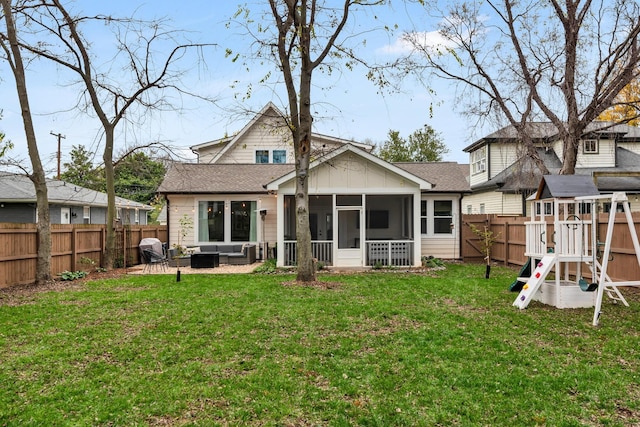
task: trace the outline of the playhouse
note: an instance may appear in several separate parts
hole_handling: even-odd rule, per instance
[[[582,308],[595,307],[593,324],[597,325],[604,293],[612,300],[628,305],[617,286],[640,286],[640,282],[613,282],[607,274],[607,265],[611,248],[611,238],[615,222],[615,214],[619,207],[625,212],[630,234],[633,240],[637,258],[640,265],[640,247],[625,192],[606,195],[600,195],[591,178],[587,176],[573,175],[546,175],[542,179],[536,192],[530,198],[530,221],[526,222],[526,252],[530,267],[525,276],[517,279],[517,288],[520,292],[513,305],[524,310],[532,299],[559,308]],[[597,223],[591,219],[597,218],[598,206],[602,201],[610,201],[610,218],[605,239],[601,242],[597,233]]]

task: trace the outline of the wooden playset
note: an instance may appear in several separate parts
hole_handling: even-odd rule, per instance
[[[530,277],[518,277],[519,289],[519,294],[513,304],[523,310],[533,300],[560,308],[572,308],[595,307],[593,325],[597,325],[600,317],[604,294],[613,301],[629,306],[618,287],[626,286],[640,286],[640,281],[613,282],[606,272],[610,258],[612,238],[615,224],[615,214],[620,206],[626,216],[629,233],[633,242],[637,259],[640,266],[640,246],[630,210],[629,202],[625,193],[615,193],[601,196],[590,177],[573,175],[551,175],[543,177],[537,192],[531,198],[531,220],[526,223],[526,255],[530,261]],[[603,242],[598,241],[597,224],[592,218],[597,217],[598,205],[610,201],[609,218],[606,236]],[[590,273],[587,281],[583,275],[586,270]]]

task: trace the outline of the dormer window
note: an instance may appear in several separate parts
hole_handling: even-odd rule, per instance
[[[597,139],[586,139],[588,140],[583,140],[583,153],[586,154],[597,154],[599,150],[599,146],[598,141]]]

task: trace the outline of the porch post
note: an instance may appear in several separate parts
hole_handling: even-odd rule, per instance
[[[285,215],[284,208],[284,194],[276,194],[276,206],[277,218],[276,222],[277,232],[277,259],[276,257],[277,266],[282,267],[284,266],[284,254],[285,250],[284,237],[284,219]]]
[[[422,244],[421,225],[421,192],[419,188],[418,190],[414,192],[413,215],[413,223],[414,249],[413,254],[414,252],[413,266],[421,266],[421,248]]]

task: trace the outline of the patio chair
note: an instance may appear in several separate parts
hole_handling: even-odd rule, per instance
[[[165,272],[168,265],[168,260],[166,254],[160,254],[156,252],[151,249],[143,249],[142,253],[145,263],[143,270],[143,272],[149,272],[152,268],[156,268],[160,267]]]

